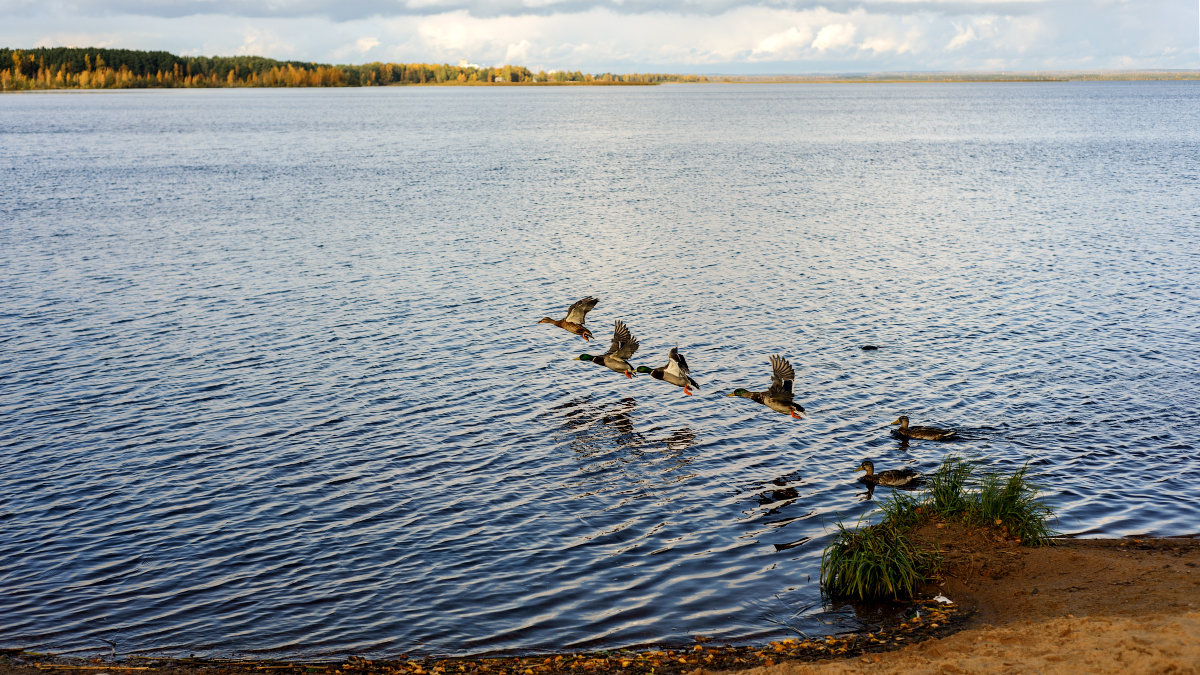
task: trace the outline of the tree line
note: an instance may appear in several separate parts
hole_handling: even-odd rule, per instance
[[[207,87],[312,87],[457,84],[501,85],[510,84],[657,84],[663,82],[698,82],[707,79],[699,76],[663,74],[586,74],[579,71],[532,72],[528,68],[512,65],[493,67],[416,63],[372,63],[361,65],[334,65],[295,61],[282,61],[254,56],[215,57],[179,56],[168,52],[118,49],[54,47],[23,50],[0,48],[0,90]]]

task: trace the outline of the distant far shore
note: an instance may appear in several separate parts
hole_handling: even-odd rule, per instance
[[[1200,71],[1080,71],[1076,72],[1004,72],[888,73],[820,75],[758,76],[707,76],[709,82],[792,83],[920,83],[983,82],[1062,82],[1125,81],[1200,81]]]
[[[249,675],[253,673],[433,675],[673,675],[738,670],[744,675],[799,675],[809,673],[969,673],[1024,672],[1057,673],[1129,671],[1195,673],[1200,662],[1200,539],[1065,539],[1050,547],[1032,548],[956,525],[930,526],[918,536],[938,545],[946,556],[942,580],[928,589],[926,599],[899,607],[899,612],[878,620],[863,614],[865,630],[834,636],[804,636],[757,646],[724,647],[699,636],[677,646],[579,653],[564,652],[524,656],[443,659],[407,657],[373,660],[353,656],[335,660],[176,659],[129,656],[112,659],[102,650],[93,657],[59,657],[14,648],[0,649],[0,673],[31,675],[48,670],[85,670],[192,675]]]
[[[516,64],[490,67],[475,64],[373,63],[358,65],[335,65],[296,61],[281,61],[253,56],[214,57],[180,56],[168,52],[100,48],[40,47],[29,49],[0,48],[0,91],[75,89],[222,88],[263,87],[466,86],[614,86],[671,83],[893,83],[1200,80],[1200,70],[993,72],[929,72],[773,75],[744,75],[649,73],[586,73],[566,70],[536,71]]]

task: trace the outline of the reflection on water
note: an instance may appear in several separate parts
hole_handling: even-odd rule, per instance
[[[452,88],[303,91],[237,90],[0,97],[0,164],[13,167],[0,194],[0,528],[0,638],[36,649],[158,650],[226,657],[232,651],[304,656],[605,648],[703,635],[735,643],[824,630],[817,576],[831,526],[871,512],[852,471],[863,458],[930,473],[950,450],[1006,472],[1026,464],[1070,534],[1194,534],[1200,502],[1178,498],[1200,481],[1200,387],[1200,274],[1195,157],[1200,156],[1200,87],[1193,83],[994,84],[487,89]],[[626,378],[572,362],[584,342],[532,322],[590,294],[602,299],[587,317],[593,328],[627,321],[649,366],[680,344],[703,386],[693,397],[647,377]],[[801,422],[722,395],[764,378],[769,354],[787,354],[809,415]],[[899,414],[964,430],[956,444],[895,440],[883,427]]]
[[[618,449],[625,451],[617,458],[621,461],[632,461],[644,457],[649,453],[675,458],[675,468],[685,466],[689,460],[685,454],[695,443],[697,434],[685,426],[664,434],[655,428],[649,428],[644,433],[638,430],[635,423],[638,400],[632,397],[626,397],[616,401],[593,401],[593,394],[585,394],[549,409],[561,417],[561,431],[555,438],[556,442],[564,443],[583,458],[591,459]]]

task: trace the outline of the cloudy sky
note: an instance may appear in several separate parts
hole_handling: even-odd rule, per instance
[[[1200,0],[631,0],[0,0],[0,47],[89,46],[159,50],[188,55],[260,55],[274,58],[347,64],[375,61],[516,64],[544,70],[757,74],[967,70],[1200,69]]]

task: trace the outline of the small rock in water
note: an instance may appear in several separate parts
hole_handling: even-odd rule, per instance
[[[865,351],[878,350],[879,348],[878,346],[874,345],[864,345],[860,348]]]

